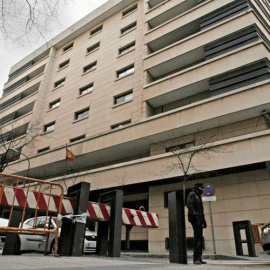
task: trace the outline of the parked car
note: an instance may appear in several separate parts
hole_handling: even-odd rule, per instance
[[[2,252],[4,245],[6,237],[6,234],[5,233],[1,233],[0,231],[0,254],[2,254]],[[8,219],[0,218],[0,227],[7,227],[8,225],[9,220]]]
[[[18,249],[17,253],[20,254],[20,253],[33,251],[44,252],[46,243],[46,239],[45,235],[23,234],[18,234]],[[95,252],[96,248],[97,237],[96,232],[91,231],[87,228],[86,228],[84,244],[84,253],[88,253]],[[36,229],[44,229],[44,226],[46,218],[47,217],[43,216],[37,218],[36,223]],[[48,241],[48,247],[50,252],[53,252],[55,235],[50,233]],[[33,228],[34,224],[34,217],[26,220],[23,224],[23,228]],[[57,218],[53,217],[51,220],[51,229],[56,229],[56,222]],[[47,219],[47,224],[49,221]],[[60,236],[60,231],[59,234]]]
[[[266,251],[270,250],[270,223],[269,223],[265,225],[264,225],[261,230],[261,244],[264,251]]]

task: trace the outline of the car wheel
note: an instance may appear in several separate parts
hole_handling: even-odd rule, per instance
[[[269,251],[270,249],[270,244],[266,244],[262,246],[264,251]]]

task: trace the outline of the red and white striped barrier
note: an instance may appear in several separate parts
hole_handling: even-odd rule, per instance
[[[26,208],[42,210],[52,212],[57,212],[58,206],[59,208],[60,198],[54,195],[50,196],[45,194],[34,191],[28,192],[28,195],[25,190],[21,189],[17,189],[9,187],[5,187],[3,191],[2,198],[0,205],[12,206],[17,207],[24,207],[26,203]],[[158,227],[158,215],[154,213],[146,212],[138,210],[123,208],[122,213],[122,223],[126,225],[131,225],[136,226],[153,228]],[[108,221],[110,220],[110,205],[103,204],[92,202],[88,202],[88,207],[87,216],[90,218],[95,220]],[[75,203],[75,199],[69,198],[64,198],[62,204],[62,214],[70,214],[74,213]],[[0,193],[1,191],[1,185],[0,187]]]

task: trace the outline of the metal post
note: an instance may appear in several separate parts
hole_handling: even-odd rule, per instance
[[[107,256],[108,252],[108,238],[109,228],[109,224],[108,222],[100,221],[98,223],[97,237],[97,241],[96,254],[100,256]]]
[[[243,249],[242,244],[245,243],[247,244],[248,248],[248,252],[250,257],[256,257],[256,253],[254,245],[254,240],[252,231],[251,224],[250,220],[244,220],[246,221],[241,221],[233,222],[234,237],[235,239],[236,254],[240,256],[243,256]],[[245,230],[246,238],[246,240],[242,240],[240,230]]]
[[[183,193],[180,191],[169,192],[168,197],[169,221],[169,255],[170,263],[187,264],[187,252],[186,237],[185,214],[184,205],[185,207]]]
[[[75,223],[70,219],[64,218],[62,224],[61,234],[59,242],[59,253],[66,256],[82,256],[83,252],[86,223],[76,222]],[[89,200],[90,183],[82,182],[68,188],[68,197],[76,197],[76,203],[74,211],[74,215],[87,214],[88,198]]]
[[[215,241],[214,226],[213,221],[212,208],[211,201],[209,201],[209,206],[210,218],[211,226],[212,234],[212,238],[213,244],[214,254],[216,254],[216,245]]]
[[[100,202],[103,203],[108,203],[111,205],[110,222],[109,238],[108,247],[108,256],[111,257],[120,257],[121,255],[121,243],[122,221],[122,215],[123,195],[123,191],[118,190],[114,190],[114,191],[106,193],[100,195]],[[98,239],[100,239],[100,235],[98,235]],[[99,225],[100,227],[100,222]]]
[[[125,225],[126,229],[126,235],[125,246],[125,250],[129,250],[130,248],[130,234],[133,227],[132,225]]]
[[[16,255],[20,254],[19,250],[20,244],[18,240],[18,235],[14,234],[7,234],[5,243],[2,255]],[[9,227],[14,227],[18,228],[20,224],[22,216],[22,211],[20,210],[13,210],[12,215],[10,221]]]

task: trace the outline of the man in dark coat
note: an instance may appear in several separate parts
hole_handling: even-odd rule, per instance
[[[198,182],[189,194],[187,200],[188,216],[188,220],[192,225],[194,233],[194,251],[193,260],[196,265],[206,264],[206,262],[202,261],[202,248],[203,232],[203,228],[206,228],[207,226],[205,218],[203,205],[201,197],[203,191],[204,185]]]

